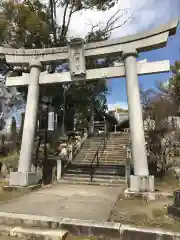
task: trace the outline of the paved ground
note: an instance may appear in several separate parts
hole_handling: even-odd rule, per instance
[[[110,213],[114,205],[119,194],[122,190],[122,186],[110,188],[110,187],[97,186],[77,185],[71,185],[59,184],[51,187],[39,190],[39,191],[28,194],[5,204],[0,204],[0,212],[18,213],[25,214],[39,215],[44,216],[57,217],[72,218],[86,220],[92,220],[107,221]]]

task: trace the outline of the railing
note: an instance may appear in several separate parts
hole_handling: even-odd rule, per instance
[[[93,177],[95,173],[96,168],[99,166],[99,162],[102,155],[107,145],[108,133],[104,133],[104,135],[96,152],[91,162],[90,171],[90,182],[94,181],[93,180]]]
[[[123,128],[124,132],[128,132],[126,133],[130,132],[130,128],[124,128],[124,130]]]
[[[98,122],[94,122],[94,133],[97,133],[98,131],[98,134],[100,129],[100,132],[105,132],[106,134],[107,130],[107,122],[105,121],[96,121]]]
[[[83,146],[85,140],[87,139],[88,135],[84,134],[83,137],[84,138],[79,139],[77,142],[72,145],[72,147],[71,151],[68,151],[67,154],[68,160],[67,158],[66,163],[67,164],[63,165],[62,169],[63,167],[62,172],[62,177],[65,174],[70,164],[75,156],[79,153]]]
[[[131,140],[129,140],[129,142],[127,146],[123,146],[126,148],[126,152],[127,156],[126,156],[125,171],[125,179],[128,186],[129,188],[130,183],[131,167],[132,149],[131,151]]]
[[[83,137],[74,144],[73,143],[72,152],[72,158],[73,158],[79,153],[82,148],[85,141],[88,137],[88,134],[87,133],[83,135]]]

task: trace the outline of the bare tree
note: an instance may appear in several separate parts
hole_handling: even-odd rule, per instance
[[[144,115],[144,119],[151,124],[146,125],[146,138],[148,158],[150,170],[153,174],[161,174],[165,173],[168,168],[172,165],[172,157],[174,153],[175,149],[177,145],[177,139],[175,134],[175,130],[176,130],[172,121],[170,121],[170,117],[176,115],[176,108],[174,102],[167,98],[165,94],[161,94],[157,91],[153,91],[149,90],[145,92],[142,91],[141,95],[144,96],[140,99],[142,99],[143,111]],[[153,128],[152,126],[152,122],[154,122]]]

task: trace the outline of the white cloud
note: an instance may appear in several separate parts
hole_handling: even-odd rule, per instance
[[[128,17],[130,13],[134,13],[133,18],[129,22],[129,23],[118,29],[113,32],[112,37],[119,37],[131,34],[151,28],[160,24],[165,23],[176,16],[178,16],[178,11],[179,0],[119,0],[115,7],[105,12],[101,11],[95,11],[88,10],[75,13],[72,18],[69,30],[69,36],[80,37],[84,37],[90,30],[92,24],[96,24],[98,23],[105,24],[110,17],[119,9],[128,9],[127,13],[117,22],[117,25],[122,24]],[[59,8],[57,12],[58,23],[61,24],[63,15],[63,9]]]
[[[126,102],[117,102],[115,103],[111,104],[113,103],[108,104],[108,110],[110,111],[111,110],[115,110],[116,108],[127,109],[128,109],[128,106]]]

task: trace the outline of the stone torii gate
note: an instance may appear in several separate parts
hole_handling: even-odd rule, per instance
[[[174,21],[153,30],[117,39],[85,44],[81,39],[75,39],[70,42],[67,47],[40,49],[16,49],[0,48],[0,52],[5,56],[7,63],[16,66],[26,65],[30,67],[30,74],[23,74],[19,77],[8,77],[6,83],[7,86],[17,86],[28,85],[28,93],[25,117],[20,156],[18,168],[18,172],[14,172],[10,173],[10,185],[25,186],[36,184],[38,179],[35,173],[30,172],[31,161],[35,130],[37,118],[37,113],[39,93],[39,85],[44,84],[49,84],[78,81],[86,81],[102,79],[106,78],[109,79],[117,77],[126,77],[126,81],[128,101],[130,127],[132,140],[132,154],[134,165],[134,175],[130,177],[130,191],[154,191],[154,177],[149,175],[146,152],[140,96],[138,79],[138,75],[152,74],[155,73],[166,72],[170,70],[170,65],[169,61],[151,62],[146,62],[140,63],[136,62],[137,53],[165,47],[169,36],[174,35],[179,21]],[[108,56],[122,56],[124,60],[124,65],[113,67],[86,70],[85,59],[91,56],[105,57]],[[60,61],[69,59],[69,66],[70,72],[57,73],[49,74],[45,72],[41,73],[42,65]]]

